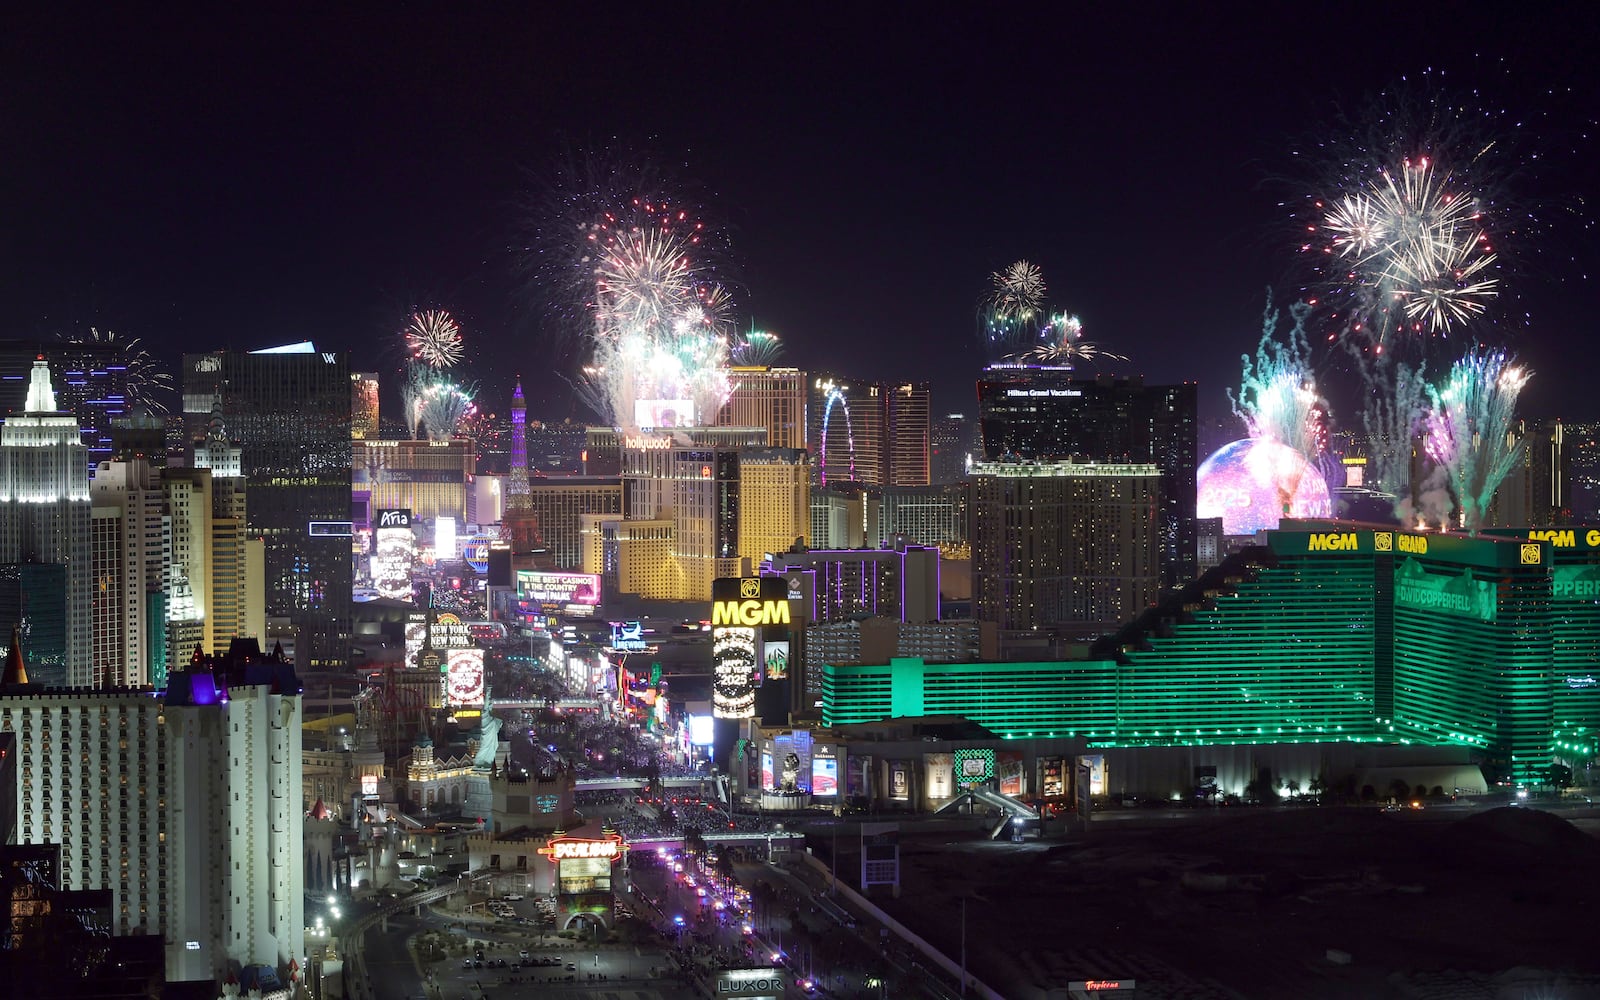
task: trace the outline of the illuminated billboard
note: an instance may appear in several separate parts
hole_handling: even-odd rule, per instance
[[[790,649],[788,640],[769,641],[764,644],[763,665],[763,675],[766,680],[787,680]]]
[[[632,622],[611,622],[612,641],[611,648],[618,651],[641,651],[647,648],[648,644],[644,637],[643,624],[635,620]]]
[[[412,576],[417,554],[416,540],[411,528],[409,510],[378,510],[377,527],[374,536],[374,551],[370,563],[373,585],[380,597],[399,600],[410,600],[412,596]]]
[[[457,615],[451,612],[444,612],[437,615],[430,628],[429,637],[429,645],[436,650],[462,648],[473,646],[475,642],[470,626]]]
[[[712,631],[713,677],[713,713],[716,718],[733,719],[751,718],[754,714],[755,698],[754,682],[756,666],[755,656],[756,632],[753,628],[716,627]]]
[[[1022,753],[1017,751],[998,751],[995,755],[995,774],[998,784],[998,789],[1001,794],[1015,797],[1024,794],[1024,770]]]
[[[990,748],[960,748],[954,751],[953,760],[954,780],[959,784],[965,785],[982,783],[995,777],[995,751]]]
[[[518,600],[550,605],[564,605],[571,604],[593,606],[601,604],[601,578],[596,574],[519,570],[515,573]]]
[[[698,715],[691,715],[689,719],[689,744],[697,746],[711,746],[714,741],[714,721],[712,716]]]
[[[404,627],[405,664],[412,669],[418,667],[418,657],[426,642],[428,631],[427,613],[423,612],[414,612],[409,615]]]
[[[814,756],[811,763],[811,788],[813,796],[822,797],[838,795],[838,761],[836,757],[826,756]]]
[[[891,761],[889,768],[889,799],[896,801],[907,801],[910,796],[909,784],[910,768],[906,762],[900,761]]]
[[[761,789],[768,791],[776,790],[773,759],[772,752],[762,752],[760,759],[761,773]]]
[[[436,560],[454,560],[457,556],[457,526],[455,518],[451,516],[439,515],[435,521],[434,544],[434,552]]]
[[[1091,796],[1100,796],[1106,794],[1106,760],[1102,753],[1092,755],[1081,755],[1077,758],[1078,780],[1087,785],[1087,794]]]
[[[692,400],[684,399],[651,399],[635,401],[634,408],[635,425],[641,428],[673,428],[694,426],[694,406]]]
[[[604,838],[594,839],[559,836],[550,839],[545,847],[538,849],[538,853],[545,854],[555,863],[571,860],[583,861],[592,860],[603,860],[609,863],[617,861],[623,855],[624,843],[620,835],[612,834]]]
[[[929,753],[924,755],[925,772],[925,785],[928,797],[934,800],[941,800],[953,797],[955,793],[953,778],[953,758],[951,753]]]
[[[1041,780],[1041,793],[1046,797],[1060,798],[1065,796],[1066,792],[1063,758],[1057,756],[1040,758],[1039,765]]]
[[[485,535],[475,535],[462,543],[462,557],[475,572],[480,574],[487,573],[491,539]]]
[[[781,576],[720,578],[713,580],[711,625],[764,627],[772,638],[785,639],[791,620],[787,584]]]
[[[446,680],[446,702],[449,707],[481,707],[484,703],[485,686],[483,652],[479,648],[466,649],[453,649],[448,652]]]

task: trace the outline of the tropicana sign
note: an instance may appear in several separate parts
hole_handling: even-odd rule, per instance
[[[537,852],[549,856],[554,863],[569,859],[603,859],[614,862],[620,857],[623,851],[623,839],[618,835],[613,835],[597,840],[591,839],[560,837],[551,839],[546,847],[540,848]]]

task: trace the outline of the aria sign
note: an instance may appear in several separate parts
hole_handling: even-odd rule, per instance
[[[623,839],[618,835],[613,835],[597,840],[580,838],[560,837],[551,839],[546,847],[538,849],[538,853],[548,855],[553,862],[558,863],[563,860],[594,859],[602,859],[614,862],[621,857],[623,850]]]

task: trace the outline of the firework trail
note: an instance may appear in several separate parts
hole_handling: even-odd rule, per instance
[[[423,391],[419,405],[419,416],[430,441],[448,441],[456,436],[462,424],[476,409],[470,390],[441,376],[431,380]]]
[[[414,361],[407,368],[400,389],[402,405],[401,409],[406,421],[406,434],[408,438],[416,438],[421,428],[421,415],[423,402],[435,374],[428,366]]]
[[[121,337],[114,331],[90,327],[87,334],[77,331],[58,335],[58,339],[71,344],[90,344],[111,345],[119,349],[125,366],[125,393],[129,403],[141,406],[154,415],[165,415],[169,410],[161,396],[174,390],[174,375],[161,369],[151,354],[142,348],[140,339]]]
[[[747,367],[772,367],[781,355],[783,348],[779,337],[775,334],[753,330],[741,337],[730,349],[730,356],[735,364]]]
[[[1126,361],[1127,357],[1102,350],[1097,344],[1083,340],[1083,324],[1077,316],[1057,313],[1051,316],[1049,322],[1040,330],[1040,337],[1046,341],[1029,353],[1030,357],[1045,363],[1071,366],[1074,361],[1095,362],[1102,358]]]
[[[407,350],[411,358],[436,370],[443,370],[455,366],[462,358],[463,349],[460,325],[448,312],[443,310],[427,310],[412,314],[403,333]]]
[[[1516,404],[1530,374],[1502,352],[1474,350],[1453,365],[1442,384],[1429,389],[1431,407],[1424,422],[1426,454],[1445,471],[1460,514],[1461,526],[1473,533],[1481,526],[1495,492],[1521,456],[1522,440],[1514,434]]]
[[[1227,393],[1234,412],[1245,422],[1250,438],[1276,442],[1297,451],[1308,463],[1314,464],[1325,448],[1327,404],[1318,393],[1311,372],[1311,354],[1304,324],[1311,307],[1299,302],[1290,308],[1291,325],[1282,343],[1276,339],[1280,316],[1269,301],[1263,320],[1263,330],[1254,359],[1243,355],[1240,389],[1236,396],[1232,389]]]
[[[1394,512],[1402,523],[1410,523],[1414,513],[1414,492],[1411,482],[1413,446],[1427,411],[1428,390],[1422,366],[1412,367],[1386,354],[1364,359],[1358,354],[1366,390],[1362,419],[1368,447],[1369,485],[1394,497]]]

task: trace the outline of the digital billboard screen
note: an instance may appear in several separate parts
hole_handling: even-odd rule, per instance
[[[429,627],[427,614],[423,612],[414,612],[409,615],[404,627],[405,662],[408,667],[415,669],[418,665],[418,657],[426,642]]]
[[[483,652],[479,648],[453,649],[448,651],[446,681],[446,699],[448,707],[481,707],[484,703],[485,690]]]
[[[741,719],[754,717],[755,696],[754,683],[756,665],[755,659],[756,633],[755,628],[735,627],[718,627],[713,629],[712,655],[713,661],[712,699],[714,717],[728,719]]]
[[[641,428],[673,428],[694,426],[694,405],[691,399],[648,399],[636,401],[634,405],[635,425]]]
[[[374,534],[374,552],[369,563],[374,587],[382,598],[410,601],[412,597],[412,576],[417,554],[416,540],[411,528],[409,510],[380,510],[378,527]]]
[[[714,720],[712,716],[702,715],[691,715],[689,719],[689,741],[692,746],[711,746],[714,742]]]
[[[762,752],[761,757],[761,789],[770,791],[776,788],[774,775],[773,756],[771,752]]]
[[[834,757],[815,756],[812,761],[812,769],[811,783],[813,796],[821,797],[838,795],[838,760]]]
[[[601,578],[594,574],[555,572],[528,570],[517,570],[516,575],[517,596],[519,600],[547,604],[595,606],[601,604]]]
[[[463,542],[461,550],[462,557],[476,573],[482,574],[487,571],[491,538],[485,535],[474,535]]]
[[[790,643],[786,640],[764,642],[763,668],[762,672],[765,680],[787,680],[789,667]]]

